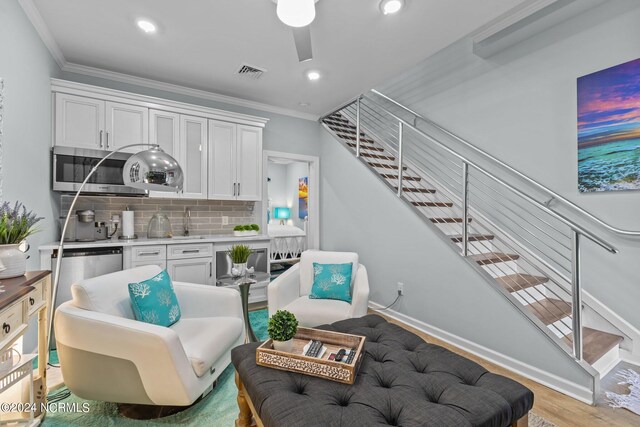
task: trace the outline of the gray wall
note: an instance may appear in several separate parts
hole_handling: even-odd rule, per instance
[[[322,138],[321,187],[322,249],[358,252],[362,263],[367,267],[371,291],[370,300],[385,305],[390,304],[396,296],[396,282],[404,282],[404,296],[393,309],[402,313],[508,356],[584,386],[589,385],[587,376],[553,344],[535,328],[500,294],[486,283],[471,266],[459,256],[426,225],[362,164],[326,132]]]
[[[639,230],[640,193],[636,192],[620,192],[579,194],[577,187],[576,80],[580,76],[640,57],[639,3],[632,0],[615,0],[594,9],[495,55],[486,60],[473,55],[469,41],[461,41],[411,69],[397,79],[381,86],[380,90],[448,128],[611,224],[621,228]],[[584,244],[583,279],[585,288],[633,325],[640,328],[640,313],[633,301],[640,301],[637,260],[640,256],[640,239],[621,238],[589,223],[590,229],[615,244],[621,250],[619,255],[611,255],[590,243]]]
[[[51,144],[51,114],[50,77],[59,75],[60,70],[16,0],[0,1],[0,75],[4,80],[5,90],[4,113],[4,129],[2,165],[2,200],[14,203],[17,199],[46,219],[38,225],[43,230],[29,239],[32,248],[29,253],[28,269],[39,269],[39,259],[37,248],[42,243],[55,240],[57,227],[57,212],[56,203],[50,191],[50,159],[49,148]]]

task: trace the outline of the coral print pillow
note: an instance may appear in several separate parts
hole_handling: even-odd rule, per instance
[[[325,264],[313,263],[314,273],[314,280],[309,298],[314,299],[331,299],[344,301],[351,303],[352,299],[350,286],[352,273],[352,263],[338,264]]]
[[[170,326],[179,320],[181,315],[179,305],[168,273],[165,270],[152,278],[138,283],[131,283],[128,285],[130,297],[135,317],[137,320],[162,326]]]

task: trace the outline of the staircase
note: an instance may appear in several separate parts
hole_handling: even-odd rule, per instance
[[[594,377],[594,395],[599,375],[604,375],[619,359],[619,347],[628,337],[584,301],[580,280],[580,246],[582,239],[591,240],[612,254],[618,253],[615,248],[585,227],[570,219],[563,210],[581,209],[525,176],[485,153],[448,131],[378,92],[372,91],[322,118],[321,122],[328,131],[375,174],[379,179],[444,239],[536,326]],[[502,174],[488,172],[487,164],[505,170]],[[561,204],[562,208],[553,208],[554,203]]]

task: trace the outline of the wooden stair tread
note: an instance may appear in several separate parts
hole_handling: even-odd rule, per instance
[[[571,315],[572,311],[571,305],[565,301],[549,298],[547,298],[530,304],[525,306],[526,308],[546,325],[549,325],[561,319]]]
[[[457,217],[432,217],[430,218],[429,218],[431,222],[436,223],[462,223],[464,219]],[[469,218],[469,222],[473,221],[471,220],[473,219]]]
[[[376,159],[395,160],[395,157],[387,156],[379,154],[368,153],[365,151],[361,151],[363,150],[376,151],[381,152],[385,149],[381,147],[376,147],[374,144],[370,147],[360,147],[360,155],[363,157],[370,157]],[[356,144],[352,142],[347,142],[347,145],[352,148],[356,148]]]
[[[588,364],[592,365],[596,362],[609,351],[623,341],[623,337],[603,331],[592,329],[587,327],[583,327],[583,358]],[[566,336],[562,339],[570,346],[573,346],[573,334],[571,333]]]
[[[518,291],[541,284],[544,284],[550,280],[546,277],[540,276],[536,276],[525,274],[511,274],[495,278],[504,288],[510,292],[514,292]]]
[[[468,241],[471,242],[485,241],[489,240],[493,240],[495,236],[494,235],[486,234],[469,234],[468,237]],[[461,243],[462,241],[462,235],[453,235],[449,237],[451,238],[451,240],[456,243]]]
[[[497,263],[510,261],[517,260],[520,256],[516,254],[509,254],[497,252],[488,252],[490,253],[475,254],[470,256],[471,259],[481,265],[487,265]]]
[[[421,178],[416,176],[403,176],[403,180],[412,181],[421,181]],[[398,175],[381,173],[380,175],[384,178],[389,179],[398,179]]]
[[[339,137],[343,139],[347,139],[355,142],[356,138],[355,137],[355,133],[356,132],[352,133],[341,131],[336,131]],[[360,140],[361,144],[373,144],[376,142],[372,139],[368,138],[363,134]]]
[[[412,193],[436,193],[436,190],[434,189],[421,188],[403,187],[403,192]],[[398,187],[397,186],[393,188],[397,191]]]
[[[373,162],[367,162],[369,166],[376,168],[381,168],[397,170],[397,165],[392,164],[388,164]],[[403,166],[403,170],[407,170],[407,166]]]
[[[452,207],[453,203],[449,202],[431,201],[411,201],[412,205],[418,207]]]

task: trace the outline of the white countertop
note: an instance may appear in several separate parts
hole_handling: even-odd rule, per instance
[[[133,240],[123,240],[113,239],[90,242],[65,242],[64,249],[77,248],[117,247],[153,245],[200,243],[236,243],[244,241],[269,241],[270,237],[264,234],[260,235],[241,237],[234,236],[233,234],[220,234],[218,235],[196,236],[185,237],[181,236],[165,239],[151,239],[143,237]],[[58,248],[59,242],[52,242],[40,246],[38,250],[43,251],[53,250]]]

